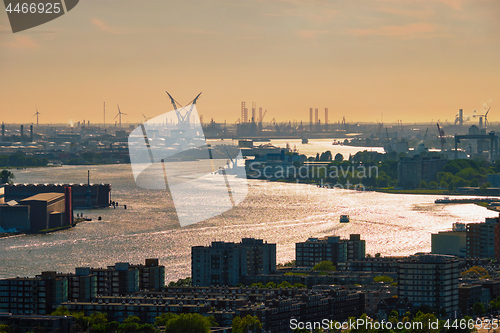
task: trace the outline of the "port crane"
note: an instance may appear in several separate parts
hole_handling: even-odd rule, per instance
[[[440,128],[439,122],[438,124],[437,122],[438,134],[440,138],[441,144],[441,152],[445,151],[444,150],[444,144],[446,143],[444,130]]]
[[[267,109],[266,109],[262,116],[261,120],[260,118],[260,123],[262,123],[265,116],[267,112]]]
[[[178,102],[166,91],[170,99],[176,113],[178,120],[179,126],[185,127],[189,127],[189,119],[199,96],[201,95],[201,92],[189,103],[187,105],[191,104],[191,107],[183,116],[179,110],[178,104],[182,109],[184,107]]]

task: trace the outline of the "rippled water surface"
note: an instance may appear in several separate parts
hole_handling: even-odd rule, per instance
[[[498,215],[476,205],[435,205],[436,195],[405,195],[325,189],[303,184],[288,184],[249,179],[249,190],[247,198],[237,207],[221,215],[200,223],[182,228],[176,223],[173,203],[167,201],[164,191],[139,189],[134,182],[130,165],[107,165],[103,166],[66,166],[58,168],[42,168],[26,170],[14,170],[17,183],[86,183],[87,170],[91,170],[91,183],[112,183],[112,199],[128,206],[128,210],[111,208],[82,212],[92,218],[93,222],[84,222],[71,229],[44,235],[22,235],[0,239],[0,278],[20,276],[32,276],[46,270],[55,270],[61,272],[73,272],[76,266],[101,267],[123,261],[142,264],[145,258],[157,257],[167,268],[167,280],[173,280],[190,275],[190,257],[191,245],[207,245],[216,240],[237,242],[243,237],[254,237],[277,243],[278,263],[294,259],[295,242],[327,235],[338,235],[345,237],[352,233],[359,233],[366,242],[367,253],[387,255],[407,255],[423,251],[430,251],[431,233],[450,228],[453,222],[477,222]],[[341,225],[338,221],[341,214],[350,214],[351,223]],[[97,216],[102,216],[102,221],[97,221]]]

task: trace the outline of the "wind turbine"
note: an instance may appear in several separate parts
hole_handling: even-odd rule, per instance
[[[482,123],[482,119],[484,116],[484,127],[487,128],[487,122],[488,124],[487,116],[491,108],[491,106],[484,115],[478,114],[476,114],[476,110],[474,110],[474,114],[473,117],[479,117],[479,122],[481,128]]]
[[[36,112],[32,118],[36,116],[37,118],[37,128],[39,124],[39,116],[40,114],[36,108]]]
[[[118,116],[119,118],[119,122],[120,128],[122,127],[121,124],[121,116],[124,115],[128,115],[126,114],[121,112],[120,108],[119,110],[119,106],[117,103],[118,111],[119,111],[117,115],[113,118],[116,119]]]
[[[144,123],[150,119],[150,117],[146,117],[143,113],[141,113],[144,118],[144,122],[143,120]]]

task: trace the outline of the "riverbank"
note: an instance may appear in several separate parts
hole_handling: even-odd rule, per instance
[[[86,221],[86,219],[84,218],[77,218],[72,225],[67,225],[54,228],[46,229],[39,230],[35,232],[24,232],[0,233],[0,238],[9,237],[18,235],[39,234],[46,234],[68,229],[75,227],[78,223]]]

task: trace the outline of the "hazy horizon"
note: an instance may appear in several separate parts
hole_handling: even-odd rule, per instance
[[[227,0],[151,1],[83,0],[70,12],[52,21],[34,28],[13,34],[4,10],[0,15],[0,123],[36,123],[35,111],[40,111],[40,124],[77,122],[85,119],[96,125],[103,123],[103,102],[106,102],[106,122],[113,126],[118,104],[123,113],[122,123],[136,124],[144,119],[142,114],[151,118],[173,109],[165,90],[184,105],[202,91],[197,107],[206,124],[212,118],[219,122],[235,123],[240,116],[241,102],[245,101],[251,115],[252,101],[267,111],[265,120],[309,122],[309,108],[317,108],[323,124],[325,107],[329,108],[329,123],[336,123],[345,116],[347,122],[422,123],[440,122],[453,124],[459,109],[464,109],[465,116],[471,116],[475,108],[480,115],[490,106],[489,122],[500,122],[500,2],[493,0],[403,0],[361,0],[356,2],[319,0],[265,0],[238,2]]]

